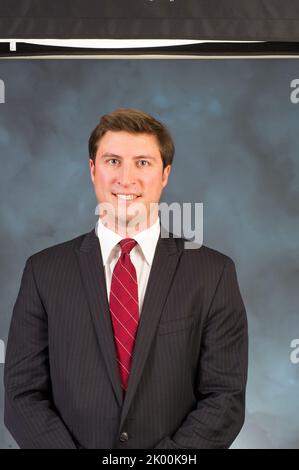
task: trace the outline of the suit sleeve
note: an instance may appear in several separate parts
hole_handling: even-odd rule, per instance
[[[187,448],[198,449],[205,448],[210,449],[229,448],[243,426],[245,413],[245,393],[247,378],[248,354],[248,330],[246,313],[239,289],[234,262],[229,257],[225,264],[212,301],[204,328],[196,379],[197,403],[196,408],[190,412],[180,426],[172,436],[167,436],[158,443],[155,448],[166,449]]]
[[[52,399],[50,374],[49,367],[47,315],[37,289],[33,271],[31,257],[26,263],[21,282],[20,288],[14,308],[8,337],[4,375],[5,394],[4,421],[6,426],[20,447],[25,448],[45,449],[52,448],[76,448],[74,441],[55,408]]]

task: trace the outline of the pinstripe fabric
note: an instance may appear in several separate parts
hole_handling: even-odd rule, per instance
[[[88,233],[35,254],[27,260],[23,274],[19,293],[14,307],[7,346],[4,376],[5,390],[5,424],[22,448],[74,448],[78,447],[111,449],[116,448],[228,448],[242,427],[244,416],[248,345],[246,312],[239,290],[234,263],[229,257],[204,246],[197,249],[184,249],[183,239],[159,236],[139,324],[127,393],[123,400],[115,354],[114,342],[103,267],[98,239],[93,229]]]

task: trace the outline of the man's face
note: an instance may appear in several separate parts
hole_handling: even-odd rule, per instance
[[[136,220],[136,210],[140,212],[142,208],[143,215],[146,214],[146,226],[143,225],[142,230],[154,222],[158,214],[153,207],[157,208],[163,189],[167,184],[171,168],[170,164],[163,169],[163,164],[157,139],[154,135],[143,133],[135,134],[124,131],[107,131],[100,140],[96,154],[95,163],[90,159],[91,178],[93,183],[98,204],[105,203],[105,207],[111,205],[114,221],[111,217],[112,211],[109,217],[105,217],[105,225],[113,229],[110,223],[114,223],[115,231],[124,230],[132,219]],[[123,198],[130,195],[134,195],[134,199]]]

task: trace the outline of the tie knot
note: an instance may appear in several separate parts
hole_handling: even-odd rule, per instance
[[[127,239],[122,239],[119,243],[122,251],[121,254],[129,254],[130,252],[137,243],[137,241],[133,239],[129,238],[125,238]]]

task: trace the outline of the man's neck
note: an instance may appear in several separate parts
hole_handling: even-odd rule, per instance
[[[139,233],[152,227],[156,222],[158,218],[158,214],[154,217],[152,216],[145,220],[134,225],[130,225],[130,223],[124,225],[118,220],[112,222],[106,219],[101,221],[106,227],[119,235],[123,238],[131,238],[135,236]]]

